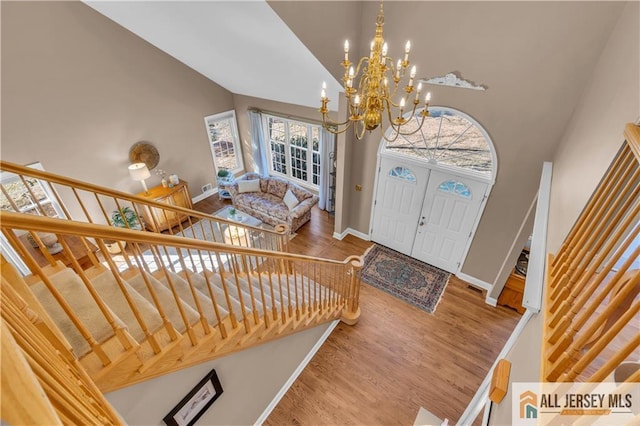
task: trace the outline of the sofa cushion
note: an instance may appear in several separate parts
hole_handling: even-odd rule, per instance
[[[289,186],[289,182],[287,180],[277,177],[272,177],[268,179],[268,183],[267,192],[281,199],[283,198]]]
[[[283,198],[283,202],[284,202],[290,211],[292,209],[299,204],[299,201],[290,189],[287,189],[287,190],[284,197]]]
[[[305,189],[295,184],[291,183],[290,182],[289,188],[298,201],[301,202],[305,200],[306,199],[313,197],[313,194]]]
[[[260,181],[259,179],[255,179],[253,180],[239,180],[238,183],[238,192],[241,193],[254,192],[258,192],[261,190],[260,185]]]

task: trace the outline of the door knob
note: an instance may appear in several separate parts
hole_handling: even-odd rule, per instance
[[[419,224],[419,226],[423,226],[424,225],[424,221],[421,221]]]

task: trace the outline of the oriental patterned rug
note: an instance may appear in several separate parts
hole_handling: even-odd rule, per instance
[[[361,273],[361,278],[364,283],[374,286],[429,313],[433,313],[443,294],[451,274],[442,270],[380,245],[376,243],[366,255]]]

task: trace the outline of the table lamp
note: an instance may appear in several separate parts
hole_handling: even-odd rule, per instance
[[[132,179],[141,182],[144,189],[145,195],[149,193],[145,181],[146,178],[150,177],[150,172],[147,167],[145,163],[135,163],[128,166],[129,172]]]

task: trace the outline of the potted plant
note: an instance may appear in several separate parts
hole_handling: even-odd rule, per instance
[[[225,182],[230,181],[230,180],[232,177],[232,175],[229,170],[223,168],[219,170],[218,169],[217,175],[220,180]]]
[[[113,226],[138,230],[142,230],[143,228],[141,222],[142,222],[134,210],[127,206],[113,211],[111,217],[111,223]],[[126,241],[121,241],[121,246],[116,240],[105,240],[104,242],[109,252],[113,254],[119,253],[126,245]]]

